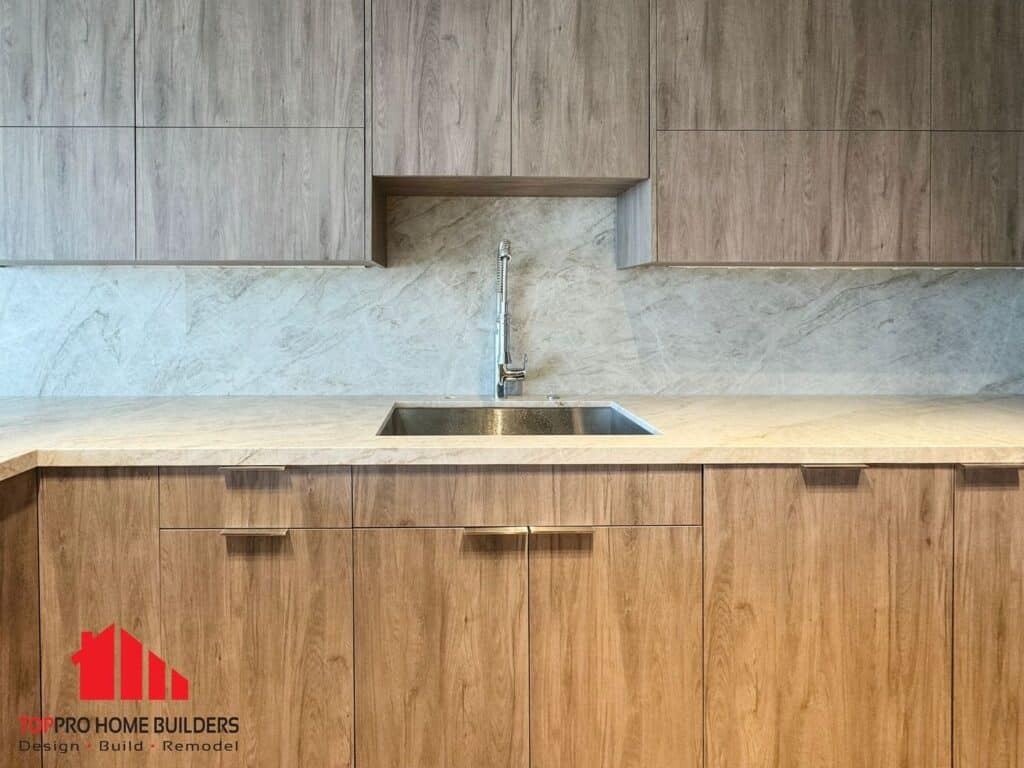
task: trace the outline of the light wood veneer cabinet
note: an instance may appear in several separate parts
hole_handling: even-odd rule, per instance
[[[798,764],[842,768],[1024,766],[1024,721],[1016,704],[1024,694],[1024,567],[1024,496],[1019,469],[928,467],[812,468],[744,467],[506,467],[372,468],[321,468],[229,473],[211,469],[43,469],[0,482],[0,712],[9,723],[26,714],[239,716],[241,753],[219,755],[209,764],[397,768],[413,765],[521,768],[789,768]],[[77,669],[69,662],[85,631],[99,632],[114,623],[190,677],[190,702],[79,701]],[[147,766],[168,763],[159,750],[136,753],[44,754],[42,765]],[[15,753],[17,732],[0,732],[4,759]]]
[[[949,766],[951,758],[951,670],[953,543],[953,473],[949,467],[876,467],[860,470],[806,470],[794,467],[712,467],[705,470],[705,586],[706,751],[708,768],[785,768],[808,765],[836,768]]]
[[[1024,696],[1024,493],[1018,468],[968,468],[958,470],[956,483],[954,685],[954,768],[1024,767],[1024,711],[1019,704]]]
[[[660,768],[700,766],[702,693],[700,592],[701,536],[699,528],[657,526],[574,529],[369,529],[356,531],[356,618],[357,764],[365,768],[398,768],[413,765],[585,768],[604,764],[630,768]]]

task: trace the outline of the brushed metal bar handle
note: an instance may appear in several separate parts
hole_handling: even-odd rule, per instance
[[[531,535],[557,535],[586,536],[594,534],[594,528],[581,526],[573,527],[547,526],[530,526],[529,531]]]
[[[858,471],[871,468],[868,464],[853,463],[827,464],[801,464],[800,467],[805,470],[820,471],[836,470],[843,471]]]
[[[228,466],[219,466],[217,470],[223,473],[236,472],[285,472],[288,467],[281,465],[232,465]]]
[[[965,470],[976,470],[980,471],[989,470],[1003,470],[1008,471],[1017,469],[1021,469],[1024,465],[1016,463],[958,463],[958,467]]]
[[[229,538],[283,538],[289,536],[289,529],[248,528],[220,529],[220,535]]]
[[[468,527],[463,529],[463,534],[467,536],[480,537],[496,537],[519,536],[524,536],[529,534],[529,528],[525,526],[511,526],[507,527]]]

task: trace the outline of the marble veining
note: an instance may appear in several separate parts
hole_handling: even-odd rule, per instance
[[[621,271],[614,269],[615,201],[595,199],[457,199],[403,198],[390,201],[389,269],[280,267],[48,267],[0,269],[0,395],[26,396],[153,395],[264,395],[475,394],[489,392],[495,247],[502,236],[513,240],[511,283],[514,351],[531,357],[526,394],[746,395],[765,394],[1010,394],[1024,392],[1024,269],[703,269],[649,268]]]

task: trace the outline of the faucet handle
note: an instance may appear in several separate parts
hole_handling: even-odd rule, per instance
[[[511,380],[516,380],[520,381],[526,379],[528,357],[524,354],[522,365],[518,366],[502,363],[500,367],[500,377],[502,381]]]

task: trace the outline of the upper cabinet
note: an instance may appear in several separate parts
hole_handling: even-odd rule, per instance
[[[649,175],[649,91],[650,9],[648,0],[590,0],[581,3],[564,0],[513,0],[512,174],[518,176],[642,179]]]
[[[935,0],[933,4],[933,128],[944,130],[1024,130],[1024,88],[1021,83],[1021,71],[1024,66],[1024,3],[1017,0]]]
[[[649,43],[650,11],[647,0],[597,0],[585,4],[555,0],[374,0],[372,11],[372,81],[373,175],[383,176],[541,177],[555,179],[643,179],[649,174]]]
[[[372,7],[372,74],[373,174],[383,176],[508,176],[511,161],[510,114],[510,0],[374,0]]]
[[[929,29],[931,0],[660,0],[658,7],[658,129],[920,129],[928,127],[929,87]]]
[[[71,3],[61,0],[5,0],[0,11],[0,126],[129,126],[133,123],[132,0],[81,0]]]
[[[286,2],[253,2],[249,0],[220,0],[197,7],[193,0],[137,0],[136,35],[136,87],[139,124],[144,126],[363,127],[363,0],[290,0]]]
[[[1024,125],[1024,91],[1017,82],[1024,59],[1024,3],[1014,0],[661,0],[657,2],[653,113],[652,179],[621,198],[619,210],[619,264],[931,265],[1018,264],[1024,259],[1024,164],[1021,150]]]

